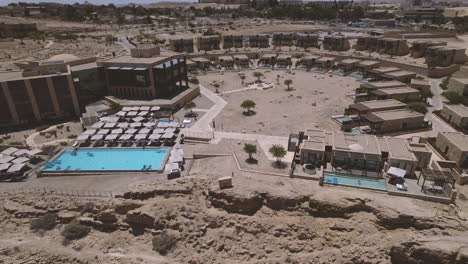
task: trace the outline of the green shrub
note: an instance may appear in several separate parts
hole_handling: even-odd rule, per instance
[[[62,146],[66,146],[69,144],[66,142],[60,142],[60,145]]]
[[[74,220],[65,226],[61,234],[64,238],[65,241],[68,241],[80,239],[85,237],[89,234],[90,230],[91,229],[87,226],[80,224],[78,221]]]
[[[14,141],[9,143],[11,144],[9,145],[15,145],[20,146],[18,145],[23,145],[23,142],[19,141]]]
[[[422,114],[426,114],[428,111],[428,110],[425,104],[421,102],[413,102],[415,103],[411,103],[407,106],[412,110],[418,112]]]
[[[195,77],[191,77],[189,80],[190,83],[195,84],[199,84],[199,80]]]
[[[50,127],[49,125],[42,125],[40,126],[35,129],[37,132],[42,131]]]
[[[161,255],[165,255],[173,249],[177,242],[177,240],[174,236],[169,234],[165,231],[164,231],[159,235],[155,235],[153,238],[152,242],[153,246],[153,250],[161,254]]]
[[[464,99],[464,97],[453,91],[446,91],[441,94],[448,99],[451,105],[452,104],[458,104],[463,103]]]
[[[46,145],[41,148],[41,149],[45,154],[49,154],[55,150],[57,146],[55,145]]]
[[[66,138],[70,139],[74,139],[77,138],[77,135],[71,135]]]
[[[30,229],[34,232],[41,232],[51,230],[55,227],[57,223],[56,220],[56,214],[50,213],[48,213],[41,217],[33,219],[32,220],[30,224]]]
[[[62,129],[64,127],[63,123],[62,125],[57,125],[56,128],[58,129]]]

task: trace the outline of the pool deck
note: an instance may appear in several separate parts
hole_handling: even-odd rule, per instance
[[[69,176],[90,175],[114,173],[132,172],[147,173],[162,173],[167,162],[169,158],[172,147],[127,147],[134,149],[158,149],[165,148],[166,152],[160,164],[159,168],[155,169],[147,170],[138,169],[140,170],[81,170],[83,169],[77,170],[45,170],[45,164],[40,167],[39,171],[41,172],[41,176],[65,176],[65,175]],[[48,162],[54,160],[58,157],[65,151],[72,148],[66,146],[53,156]],[[123,149],[121,148],[102,148],[84,147],[78,149]]]

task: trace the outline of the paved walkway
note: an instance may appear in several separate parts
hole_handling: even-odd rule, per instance
[[[211,100],[214,104],[189,130],[204,132],[208,132],[212,133],[213,131],[211,124],[214,119],[222,110],[227,104],[227,102],[217,95],[206,88],[200,84],[200,90],[201,94]]]
[[[42,131],[39,131],[32,134],[26,138],[26,144],[32,148],[40,148],[47,145],[55,145],[65,142],[69,143],[76,140],[77,139],[69,139],[67,138],[63,139],[59,139],[42,143],[37,143],[34,141],[35,137],[39,135],[42,132],[48,132],[48,131],[56,129],[57,125],[56,126],[52,126]],[[72,123],[65,123],[63,124],[59,124],[66,126]]]

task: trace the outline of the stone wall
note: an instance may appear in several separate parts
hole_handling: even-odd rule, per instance
[[[462,156],[463,158],[463,153],[459,147],[455,144],[452,143],[443,133],[439,133],[436,139],[435,144],[436,148],[444,155],[450,160],[455,161],[457,164],[458,167],[460,164]],[[446,151],[447,148],[447,153]]]
[[[440,116],[449,123],[454,126],[459,128],[463,128],[468,126],[468,118],[460,116],[459,114],[449,108],[445,105],[444,106],[440,112],[439,113]]]
[[[467,81],[463,82],[461,79],[454,77],[453,77],[449,80],[448,87],[448,91],[453,91],[460,95],[467,96],[468,96],[468,83]],[[466,77],[467,79],[468,77],[468,76]]]

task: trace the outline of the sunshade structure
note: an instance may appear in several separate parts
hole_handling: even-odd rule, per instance
[[[149,114],[149,112],[147,111],[142,111],[138,113],[138,116],[145,116]]]
[[[0,164],[3,164],[8,163],[16,158],[12,156],[3,156],[1,157],[0,158]]]
[[[168,127],[176,128],[180,125],[179,124],[178,122],[170,122],[169,124],[168,122]]]
[[[103,128],[107,128],[107,129],[116,127],[117,125],[117,123],[106,123],[103,127]]]
[[[119,139],[120,140],[128,140],[132,138],[134,136],[131,134],[124,134],[120,136]]]
[[[19,172],[24,168],[26,167],[26,164],[22,163],[20,164],[13,164],[7,171],[7,173],[14,173]]]
[[[174,128],[166,128],[164,131],[164,133],[175,133],[176,129]]]
[[[141,106],[140,109],[140,111],[150,111],[151,107],[147,106]]]
[[[11,165],[11,163],[3,163],[5,164],[0,164],[0,172],[2,172],[8,170],[8,169]]]
[[[130,111],[132,112],[128,112],[126,116],[129,117],[134,117],[138,115],[138,112],[134,111]]]
[[[6,155],[11,155],[16,152],[20,150],[19,149],[14,147],[10,147],[6,149],[1,152],[1,154]]]
[[[26,155],[30,152],[29,151],[28,149],[20,149],[12,154],[14,155],[12,156],[16,156],[17,157]]]
[[[28,154],[30,156],[32,156],[37,155],[42,153],[42,150],[40,149],[33,149],[29,151]]]
[[[92,136],[91,140],[95,141],[100,140],[102,140],[104,136],[105,135],[96,135]]]
[[[102,117],[101,120],[102,121],[106,123],[117,123],[119,121],[119,117]]]
[[[131,119],[136,122],[140,122],[144,120],[144,118],[140,116],[136,117]]]
[[[421,190],[424,190],[426,182],[426,180],[430,181],[434,181],[435,185],[441,186],[445,189],[447,185],[451,188],[453,189],[455,184],[456,180],[451,171],[447,171],[427,169],[423,168],[421,171],[420,177],[418,179],[418,185],[420,179],[423,178],[423,181],[421,186]]]
[[[96,134],[97,130],[93,129],[89,129],[85,131],[82,135],[92,135]]]
[[[181,148],[173,148],[171,151],[171,155],[178,155],[183,157],[184,153],[183,149]]]
[[[123,117],[128,113],[124,111],[119,111],[121,112],[116,113],[116,116],[120,116]]]
[[[147,122],[142,124],[144,125],[142,126],[146,127],[151,128],[156,126],[156,123],[152,122]]]
[[[166,139],[170,139],[174,138],[175,134],[173,133],[164,133],[161,138]]]
[[[111,134],[123,134],[123,129],[113,129],[111,132]]]
[[[18,157],[20,158],[17,158],[11,161],[11,163],[15,164],[19,164],[28,162],[31,159],[23,157]]]
[[[154,140],[156,140],[160,139],[162,135],[160,134],[151,134],[149,137],[149,139]]]
[[[77,141],[83,142],[84,141],[88,140],[90,136],[91,135],[87,135],[83,134],[84,135],[81,135],[77,137]]]
[[[129,127],[129,123],[124,122],[122,123],[118,123],[117,126],[119,128],[128,128]]]
[[[156,128],[153,130],[153,134],[163,134],[165,131],[165,129],[161,128]]]
[[[112,135],[107,135],[105,138],[105,140],[116,140],[118,136],[117,134],[110,134]]]
[[[169,123],[167,122],[158,122],[157,127],[160,128],[167,128]]]
[[[139,140],[146,139],[148,135],[146,134],[137,134],[135,137],[136,140]]]
[[[125,134],[134,134],[138,132],[138,130],[136,129],[127,129],[125,132]]]
[[[142,127],[142,123],[138,122],[134,122],[136,123],[131,123],[130,127],[134,128],[138,128]]]
[[[169,162],[174,163],[182,163],[183,161],[183,157],[179,155],[171,155],[169,159]]]
[[[387,172],[388,175],[398,177],[403,179],[406,174],[406,170],[401,169],[396,167],[390,167],[388,171]]]
[[[161,108],[158,106],[155,106],[151,107],[150,111],[159,111]]]
[[[99,129],[103,127],[104,126],[104,122],[98,122],[94,124],[90,127],[94,129]]]
[[[149,134],[151,131],[151,129],[147,128],[142,128],[144,129],[140,129],[138,133],[141,134]]]
[[[106,135],[111,131],[108,129],[101,129],[96,133],[99,135]]]
[[[131,110],[132,108],[127,106],[125,107],[124,107],[120,110],[126,112],[132,111]]]

